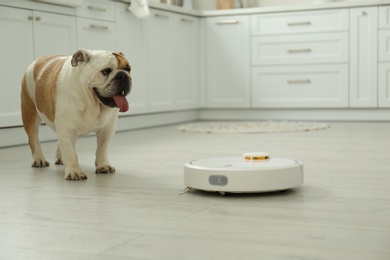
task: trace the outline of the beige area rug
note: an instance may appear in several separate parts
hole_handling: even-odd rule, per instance
[[[210,133],[271,133],[292,132],[313,131],[317,130],[326,129],[330,127],[330,125],[326,123],[310,122],[301,122],[279,121],[199,121],[201,122],[196,122],[184,124],[177,127],[178,130],[185,132]]]

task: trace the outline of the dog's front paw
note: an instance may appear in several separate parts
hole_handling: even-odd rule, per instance
[[[44,159],[36,159],[38,160],[34,160],[32,163],[32,167],[37,168],[47,167],[51,164],[49,162]]]
[[[79,170],[75,169],[66,169],[65,174],[65,179],[68,180],[78,181],[79,180],[83,180],[87,179],[87,175],[83,173],[79,168]]]
[[[103,173],[101,174],[114,173],[116,171],[114,166],[113,166],[109,164],[106,165],[96,166],[96,170],[95,173],[99,174]]]

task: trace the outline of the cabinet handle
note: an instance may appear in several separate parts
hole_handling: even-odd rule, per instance
[[[180,21],[183,22],[189,23],[193,23],[193,20],[188,19],[184,18],[181,18]]]
[[[238,24],[239,22],[239,20],[235,19],[228,19],[224,20],[220,20],[216,22],[216,23],[220,25],[233,24]]]
[[[109,27],[107,26],[101,25],[91,24],[88,26],[92,29],[108,30],[109,30]]]
[[[288,22],[287,25],[290,26],[298,26],[311,25],[311,22],[309,21],[303,21],[299,22]]]
[[[167,15],[156,13],[154,16],[158,18],[162,18],[167,19],[170,17]]]
[[[31,21],[33,21],[35,18],[35,21],[40,21],[43,19],[39,16],[35,17],[33,16],[28,16],[28,20]]]
[[[313,51],[309,48],[304,48],[300,49],[289,49],[287,50],[289,54],[290,53],[307,53]]]
[[[87,7],[89,9],[95,11],[106,12],[107,10],[107,9],[102,7],[96,6],[91,6],[91,5]]]
[[[311,80],[309,79],[300,79],[296,80],[287,80],[287,83],[290,84],[310,84],[311,82]]]

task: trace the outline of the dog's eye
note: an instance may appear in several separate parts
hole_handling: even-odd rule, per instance
[[[112,71],[113,70],[109,68],[105,68],[107,69],[102,70],[102,74],[106,76],[110,74]]]

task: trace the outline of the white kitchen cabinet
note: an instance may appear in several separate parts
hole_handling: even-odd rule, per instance
[[[151,10],[149,18],[145,21],[146,25],[146,39],[147,53],[146,58],[147,62],[148,94],[149,112],[157,112],[173,110],[174,106],[173,96],[172,73],[172,59],[174,55],[172,46],[173,42],[173,34],[171,31],[171,21],[173,18],[173,14],[168,12]]]
[[[128,60],[131,66],[132,83],[133,85],[131,92],[127,98],[129,102],[129,110],[125,114],[135,114],[146,113],[148,108],[147,105],[147,72],[145,54],[146,56],[145,39],[145,30],[144,21],[134,16],[128,9],[128,4],[116,3],[116,16],[117,20],[116,25],[116,31],[121,33],[118,33],[116,39],[116,47],[115,51],[122,52]]]
[[[20,110],[20,96],[21,82],[23,74],[32,61],[39,56],[47,54],[64,54],[71,55],[76,46],[75,17],[51,13],[33,11],[9,7],[0,7],[0,33],[3,37],[1,43],[0,53],[3,61],[0,66],[0,76],[3,82],[2,94],[0,98],[0,127],[5,127],[22,125]]]
[[[379,66],[379,83],[379,92],[378,99],[379,107],[384,108],[390,108],[390,63],[380,63]]]
[[[379,55],[378,76],[378,106],[381,108],[390,108],[390,6],[383,6],[379,8],[379,35],[378,39],[379,43],[379,47],[378,51]]]
[[[173,42],[172,46],[173,50],[172,62],[172,80],[174,99],[174,106],[175,110],[188,109],[193,109],[198,108],[199,104],[199,44],[199,20],[195,17],[180,15],[174,15],[172,27],[173,31]]]
[[[279,14],[251,15],[252,26],[251,30],[252,38],[251,50],[252,54],[252,64],[251,99],[253,108],[347,108],[349,103],[348,65],[349,59],[349,38],[348,31],[349,25],[347,8],[338,10],[313,11]]]
[[[32,11],[6,7],[0,7],[0,35],[2,35],[0,53],[2,61],[0,64],[0,77],[2,82],[1,86],[0,105],[0,127],[4,127],[20,125],[22,124],[20,111],[20,98],[21,82],[22,76],[27,67],[32,61],[34,57],[32,21],[28,18],[32,16]]]
[[[352,8],[350,11],[350,107],[355,108],[373,108],[378,106],[378,7],[366,7],[364,8]]]
[[[280,66],[261,66],[252,68],[252,106],[256,108],[319,108],[323,107],[334,108],[344,108],[348,107],[348,65],[344,64],[333,64],[329,65],[314,65]]]
[[[206,18],[205,28],[206,34],[205,40],[206,46],[206,106],[209,108],[250,108],[250,20],[248,15],[243,16],[229,16]]]
[[[180,15],[162,11],[155,10],[151,10],[151,14],[146,23],[146,33],[148,94],[148,112],[159,112],[172,110],[189,109],[197,108],[199,96],[198,79],[198,58],[199,54],[198,45],[198,33],[199,27],[197,19],[190,16]]]

